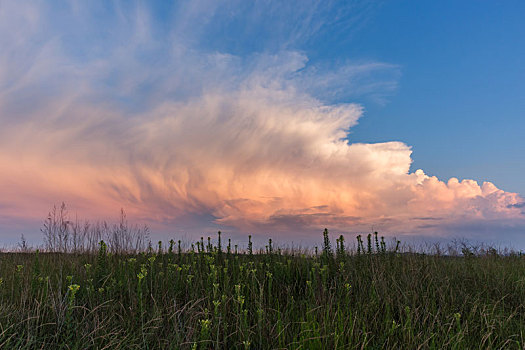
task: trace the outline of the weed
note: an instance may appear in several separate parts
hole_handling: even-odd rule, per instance
[[[253,249],[252,238],[248,237],[248,250],[240,250],[229,241],[223,249],[224,237],[219,233],[215,245],[202,239],[183,248],[180,241],[171,240],[165,250],[162,241],[156,250],[144,247],[141,251],[112,249],[112,241],[98,240],[98,251],[86,248],[86,252],[58,253],[52,244],[49,251],[30,253],[1,253],[0,258],[0,347],[25,349],[42,348],[115,348],[270,349],[277,348],[300,349],[422,348],[499,348],[522,349],[524,344],[525,304],[525,258],[519,254],[502,255],[497,250],[472,248],[456,256],[420,254],[405,250],[397,240],[390,248],[376,232],[367,236],[366,248],[360,235],[355,250],[347,248],[344,237],[339,235],[334,253],[327,230],[323,231],[322,252],[282,249],[269,239],[266,251]]]

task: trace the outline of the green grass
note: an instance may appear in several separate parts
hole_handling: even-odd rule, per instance
[[[249,251],[236,253],[232,246],[195,243],[195,250],[182,250],[172,243],[168,249],[153,249],[137,254],[111,254],[104,243],[97,253],[1,253],[0,258],[0,348],[36,349],[41,348],[73,349],[106,348],[149,349],[362,349],[417,349],[469,349],[488,348],[525,349],[525,257],[518,254],[499,255],[494,252],[448,256],[400,252],[395,248],[389,249],[372,235],[365,244],[361,239],[356,251],[349,253],[341,239],[333,251],[325,233],[324,247],[318,255],[295,251],[283,251],[269,244],[265,253],[256,253],[249,242]]]

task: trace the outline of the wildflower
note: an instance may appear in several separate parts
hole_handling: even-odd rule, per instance
[[[77,284],[72,284],[74,285],[69,285],[68,288],[70,291],[75,292],[79,290],[80,286]]]
[[[139,281],[146,277],[148,273],[147,274],[147,270],[143,263],[140,271],[137,275],[137,276],[139,279]]]
[[[393,331],[399,327],[399,325],[395,322],[397,321],[393,320],[392,323],[391,331]]]
[[[219,312],[219,307],[221,304],[222,303],[218,300],[214,300],[213,302],[214,306],[214,313],[217,315]]]
[[[200,320],[201,325],[204,329],[208,329],[210,325],[211,321],[208,319],[203,319],[205,320]]]

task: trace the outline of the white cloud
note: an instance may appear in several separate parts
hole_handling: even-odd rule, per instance
[[[129,36],[121,33],[107,39],[115,44],[110,50],[77,56],[67,40],[40,31],[51,18],[39,19],[35,8],[22,9],[10,2],[2,2],[0,41],[7,49],[0,52],[0,204],[1,216],[16,219],[42,217],[53,202],[67,201],[87,215],[95,217],[126,208],[130,216],[151,222],[172,223],[189,217],[194,227],[209,227],[203,216],[218,224],[251,231],[280,230],[292,233],[329,227],[344,231],[369,230],[372,226],[387,232],[430,234],[448,233],[449,227],[461,222],[514,222],[523,225],[523,215],[517,205],[524,201],[517,194],[504,192],[487,182],[480,186],[475,181],[451,179],[446,183],[419,170],[410,174],[411,148],[400,142],[369,144],[349,144],[345,139],[348,131],[364,113],[359,105],[322,102],[315,93],[324,94],[330,86],[347,87],[358,92],[378,86],[395,84],[396,66],[377,62],[341,65],[335,70],[310,66],[305,53],[290,49],[242,56],[215,50],[209,52],[176,37],[192,26],[185,22],[177,23],[166,46],[156,39],[148,14],[138,7],[134,15],[120,13],[120,24],[128,19],[133,23]],[[376,70],[393,72],[384,84],[371,77]],[[26,28],[22,40],[5,31],[20,27]],[[188,3],[190,15],[203,10],[201,5]]]

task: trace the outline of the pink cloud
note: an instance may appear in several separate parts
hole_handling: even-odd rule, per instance
[[[65,201],[89,218],[105,217],[124,207],[130,218],[159,225],[189,218],[195,227],[208,227],[212,223],[252,232],[275,230],[293,233],[327,227],[342,231],[368,231],[373,227],[387,233],[433,235],[448,232],[449,226],[464,222],[512,222],[524,226],[525,220],[519,205],[524,200],[517,194],[502,191],[492,184],[452,178],[446,183],[419,170],[410,174],[411,148],[402,142],[356,143],[347,140],[348,132],[363,115],[362,107],[355,104],[327,104],[317,99],[303,87],[312,76],[296,78],[297,72],[307,67],[307,57],[301,53],[288,51],[251,57],[249,64],[232,54],[203,53],[174,41],[170,65],[146,67],[135,58],[137,49],[148,34],[142,20],[140,33],[129,46],[121,46],[97,59],[79,62],[68,56],[58,40],[31,46],[8,36],[0,38],[1,44],[13,50],[1,50],[0,56],[0,210],[4,221],[43,218],[51,205]],[[38,26],[28,26],[26,37],[37,36]],[[375,68],[385,69],[388,65],[370,64],[365,72]],[[337,75],[318,76],[334,83]],[[358,74],[360,70],[348,67],[342,70]],[[140,87],[149,84],[154,87],[143,92]],[[12,52],[24,53],[21,61]],[[135,98],[140,100],[139,108],[134,108]],[[38,20],[29,16],[31,23]]]

